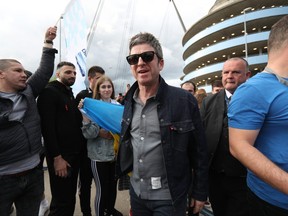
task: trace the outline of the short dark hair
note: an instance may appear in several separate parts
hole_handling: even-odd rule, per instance
[[[92,78],[97,74],[95,73],[99,73],[103,75],[105,74],[105,70],[101,67],[96,65],[91,67],[90,68],[88,71],[88,77],[92,77]]]
[[[187,83],[191,83],[193,86],[193,88],[195,93],[197,88],[195,83],[191,81],[187,81],[183,83],[180,85],[181,89],[183,85]]]
[[[151,33],[145,32],[143,33],[141,32],[135,35],[130,39],[129,46],[129,53],[134,46],[144,44],[148,44],[154,48],[155,52],[159,59],[163,59],[163,53],[161,45],[158,39],[152,34]]]
[[[222,80],[214,80],[211,84],[213,89],[213,87],[223,87],[223,85]]]
[[[75,68],[75,65],[73,63],[65,61],[61,61],[63,62],[59,62],[56,69],[58,70],[59,69],[64,66],[73,66],[71,67]]]

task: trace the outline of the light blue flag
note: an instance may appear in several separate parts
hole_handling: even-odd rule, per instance
[[[103,101],[90,98],[85,98],[84,101],[83,107],[81,110],[90,120],[96,123],[101,127],[108,131],[111,131],[112,133],[116,133],[120,134],[121,130],[121,125],[122,117],[124,109],[124,106],[122,105],[115,104],[104,102]]]

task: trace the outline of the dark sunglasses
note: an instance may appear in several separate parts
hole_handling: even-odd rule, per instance
[[[142,60],[146,63],[147,63],[151,62],[154,58],[154,54],[156,54],[159,59],[159,56],[153,51],[146,51],[148,52],[144,52],[140,54],[136,54],[130,55],[126,57],[127,62],[131,65],[135,65],[138,63],[140,56]]]

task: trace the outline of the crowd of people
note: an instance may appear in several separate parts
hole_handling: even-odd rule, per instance
[[[0,211],[2,216],[9,216],[14,204],[17,214],[31,216],[44,215],[41,205],[45,199],[43,167],[43,159],[45,155],[49,174],[51,197],[49,208],[49,216],[73,216],[78,192],[82,214],[86,216],[120,216],[124,214],[115,208],[118,180],[129,190],[130,202],[130,216],[172,216],[199,215],[205,204],[210,203],[215,216],[288,216],[288,150],[287,146],[288,104],[288,16],[285,16],[272,26],[268,41],[268,62],[264,71],[251,78],[248,62],[243,57],[228,58],[223,65],[221,80],[215,80],[212,84],[212,92],[208,94],[204,89],[199,89],[191,80],[181,84],[180,88],[168,85],[160,74],[165,65],[161,44],[153,34],[145,32],[134,35],[129,42],[129,54],[126,58],[135,81],[132,85],[128,84],[126,92],[116,96],[113,82],[102,67],[96,65],[89,68],[88,73],[89,86],[74,97],[72,87],[76,79],[76,68],[73,63],[65,61],[58,63],[56,70],[56,80],[49,82],[54,70],[54,61],[57,50],[53,48],[53,41],[56,37],[57,27],[51,27],[46,30],[40,65],[34,73],[29,73],[19,61],[12,59],[0,59]],[[123,106],[123,112],[120,131],[116,134],[103,127],[101,123],[93,120],[82,111],[86,97],[109,104]],[[96,187],[95,195],[91,193],[93,179]],[[89,205],[94,198],[94,207]]]

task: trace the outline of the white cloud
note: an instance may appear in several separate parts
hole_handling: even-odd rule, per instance
[[[159,38],[163,48],[165,61],[165,65],[164,69],[161,73],[166,80],[173,85],[178,86],[179,78],[184,75],[182,71],[184,64],[182,57],[182,40],[184,33],[181,25],[171,1],[165,0],[127,0],[123,1],[115,0],[104,0],[103,7],[98,22],[88,58],[88,67],[97,64],[103,67],[115,82],[116,88],[120,90],[124,88],[128,82],[131,83],[134,79],[129,71],[129,67],[124,57],[128,54],[128,42],[131,36],[137,33],[146,31],[150,32]],[[0,15],[1,24],[0,43],[0,58],[14,58],[19,60],[27,70],[35,71],[38,66],[45,32],[48,27],[54,25],[64,12],[69,0],[50,0],[49,2],[42,0],[10,0],[1,2]],[[194,23],[207,14],[209,10],[214,4],[215,0],[196,1],[188,0],[174,0],[180,14],[187,29]],[[92,18],[100,0],[82,0],[86,5],[87,16]],[[59,44],[56,40],[55,47]],[[58,63],[58,55],[55,62]]]

